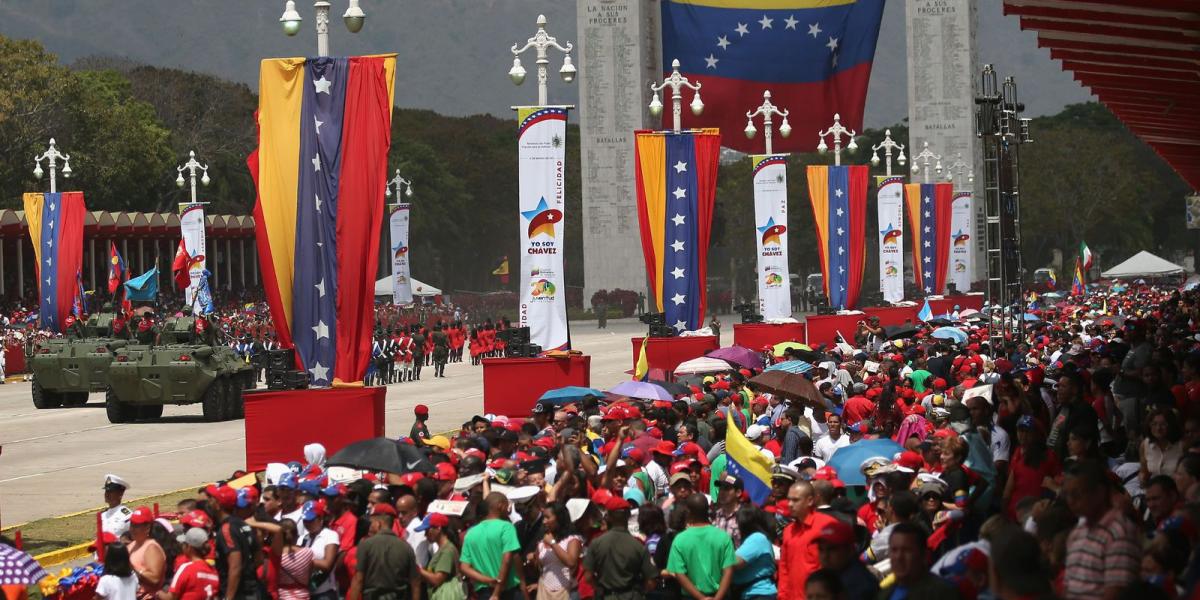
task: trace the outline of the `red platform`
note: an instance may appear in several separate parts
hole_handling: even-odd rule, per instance
[[[483,412],[514,417],[527,417],[538,400],[546,391],[567,386],[590,387],[590,355],[572,355],[564,358],[499,358],[483,360]]]
[[[931,311],[935,316],[949,313],[953,311],[955,305],[959,306],[961,310],[972,309],[981,311],[984,303],[984,294],[965,294],[967,295],[946,296],[941,299],[931,300],[930,303]]]
[[[765,347],[788,341],[803,342],[806,338],[806,332],[804,323],[781,323],[775,324],[757,323],[747,324],[734,324],[734,344],[738,345],[757,351]]]
[[[246,471],[262,471],[268,463],[303,460],[303,445],[315,442],[324,444],[328,457],[353,442],[385,435],[384,416],[386,387],[364,387],[256,392],[245,395]]]
[[[811,315],[806,317],[807,344],[815,349],[821,344],[832,345],[837,341],[837,336],[839,332],[849,340],[853,339],[854,334],[857,330],[857,323],[868,318],[867,314],[854,314],[852,315]]]
[[[682,362],[703,356],[707,353],[719,347],[719,340],[714,336],[694,336],[692,337],[675,337],[651,338],[646,347],[648,364],[651,370],[660,369],[666,373],[672,372]],[[642,346],[643,337],[631,338],[632,346],[632,361],[633,369],[637,369],[637,363]]]
[[[878,316],[880,320],[880,325],[885,326],[901,325],[908,321],[916,322],[920,307],[898,306],[900,307],[874,307],[863,309],[868,317],[874,316]],[[847,332],[846,335],[853,336],[853,333]]]
[[[26,372],[26,360],[23,346],[19,344],[14,344],[4,347],[5,357],[5,375],[17,374]]]

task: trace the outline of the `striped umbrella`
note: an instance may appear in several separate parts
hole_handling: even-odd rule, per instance
[[[811,370],[815,367],[807,362],[799,360],[792,360],[778,363],[767,367],[766,371],[779,370],[796,374],[802,374]]]
[[[0,585],[32,585],[49,575],[31,555],[11,546],[0,544]]]

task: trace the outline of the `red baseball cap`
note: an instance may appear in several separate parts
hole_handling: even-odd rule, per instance
[[[458,477],[456,467],[446,462],[436,464],[437,472],[431,475],[432,479],[440,481],[455,481]]]
[[[653,448],[652,452],[658,454],[673,456],[675,449],[675,443],[668,441],[661,441]]]
[[[414,414],[421,416],[428,416],[429,412],[429,407],[423,404],[419,404],[414,407]]]
[[[373,505],[370,512],[371,515],[383,515],[398,516],[396,509],[390,504],[386,502],[380,502]]]
[[[205,488],[205,493],[216,501],[221,508],[225,510],[231,510],[235,508],[237,503],[237,491],[225,485],[222,486],[210,485]]]
[[[674,462],[670,465],[669,472],[672,475],[677,473],[689,471],[693,462],[689,460],[682,460]]]
[[[632,508],[629,502],[623,498],[618,496],[610,496],[603,504],[604,508],[609,511],[629,510]]]
[[[812,478],[814,480],[823,480],[830,481],[837,479],[838,475],[837,471],[834,467],[826,465],[818,469],[813,473]]]
[[[900,453],[894,462],[898,467],[910,470],[914,472],[919,471],[924,465],[924,461],[922,457],[919,453],[910,450]]]
[[[532,443],[534,444],[532,445],[549,449],[553,449],[556,447],[556,443],[553,437],[547,435],[543,437],[539,438]]]
[[[198,527],[208,529],[212,527],[212,522],[207,513],[201,510],[193,510],[180,517],[180,522],[185,528],[192,527]]]
[[[147,524],[153,522],[155,518],[151,509],[145,506],[142,506],[135,509],[131,514],[129,521],[131,525],[138,525]]]
[[[426,477],[423,473],[415,472],[411,472],[401,475],[399,478],[399,482],[404,485],[411,487],[415,487],[418,481]]]
[[[834,519],[825,525],[816,536],[817,543],[825,543],[837,545],[847,545],[852,544],[856,541],[853,529],[850,525],[838,519]]]

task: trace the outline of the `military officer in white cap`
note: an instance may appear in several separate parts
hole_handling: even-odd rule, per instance
[[[102,525],[102,530],[118,537],[122,536],[129,530],[129,522],[132,511],[122,504],[124,492],[130,487],[127,481],[119,476],[112,474],[106,474],[104,482],[104,497],[107,508],[101,513]]]

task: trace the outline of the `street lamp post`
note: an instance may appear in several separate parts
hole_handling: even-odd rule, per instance
[[[779,109],[770,102],[771,94],[770,90],[765,90],[763,94],[764,100],[763,104],[753,111],[746,111],[747,125],[744,131],[747,138],[753,138],[756,133],[753,118],[757,116],[762,116],[763,122],[765,154],[772,155],[772,139],[773,129],[772,122],[773,116],[779,116],[783,118],[779,128],[780,135],[785,138],[789,137],[791,128],[787,118],[789,113],[787,109]]]
[[[933,171],[940,176],[943,167],[941,161],[941,156],[934,153],[930,150],[928,141],[924,141],[922,152],[913,157],[913,164],[911,170],[914,175],[921,173],[923,179],[922,183],[928,184],[932,182],[930,162],[934,161]]]
[[[946,179],[956,187],[961,184],[964,172],[966,176],[966,183],[970,184],[973,183],[973,169],[971,164],[963,160],[962,153],[960,152],[956,154],[954,162],[946,166]]]
[[[35,168],[33,172],[38,179],[42,178],[43,172],[41,165],[41,161],[46,160],[49,171],[50,183],[50,193],[56,193],[56,185],[57,163],[60,158],[63,162],[63,167],[61,171],[64,178],[69,178],[72,173],[69,163],[70,156],[61,152],[57,149],[55,140],[52,137],[49,141],[49,146],[47,150],[35,158]]]
[[[662,114],[663,105],[657,93],[669,87],[672,91],[673,132],[681,132],[682,96],[681,90],[685,88],[693,90],[695,94],[690,106],[692,113],[697,116],[702,114],[704,106],[700,96],[701,83],[693,83],[679,72],[680,64],[679,59],[674,59],[672,63],[672,73],[661,84],[649,83],[653,94],[649,107],[651,115],[657,118]]]
[[[824,153],[829,149],[824,138],[831,135],[834,143],[834,152],[835,166],[841,166],[840,157],[842,149],[841,139],[843,135],[848,136],[849,140],[845,148],[849,152],[854,152],[858,147],[854,139],[857,134],[856,131],[846,128],[840,124],[840,114],[835,113],[833,125],[828,129],[823,131],[819,131],[819,142],[817,149],[819,153]]]
[[[509,72],[509,77],[515,85],[521,85],[525,79],[526,72],[520,61],[519,55],[532,47],[536,52],[536,60],[538,91],[538,106],[548,106],[548,49],[553,48],[565,53],[563,64],[559,71],[560,75],[565,82],[570,83],[575,79],[576,69],[571,60],[570,53],[574,46],[568,41],[565,47],[560,45],[555,38],[549,35],[546,30],[547,19],[544,15],[539,14],[536,22],[538,29],[534,36],[529,38],[523,47],[518,47],[518,43],[512,46],[511,51],[514,55],[513,65]]]
[[[899,166],[903,167],[907,161],[904,151],[905,146],[894,141],[890,136],[890,128],[885,131],[885,138],[877,145],[872,146],[873,153],[870,161],[872,165],[878,165],[880,161],[878,150],[884,149],[885,176],[892,177],[892,164],[893,150],[899,149],[898,155],[895,160]]]
[[[192,204],[197,202],[197,170],[202,173],[200,181],[205,187],[210,183],[210,179],[207,173],[208,166],[202,164],[196,160],[194,151],[189,151],[189,160],[181,166],[177,167],[177,174],[176,185],[181,188],[185,185],[185,181],[183,173],[185,170],[189,172],[190,188],[190,196]]]
[[[385,184],[385,196],[391,197],[393,193],[392,189],[395,188],[395,194],[398,200],[401,195],[403,195],[410,198],[413,194],[411,181],[403,178],[400,173],[400,169],[396,169],[394,178]]]
[[[331,7],[331,2],[327,0],[315,0],[314,4],[317,39],[317,55],[321,57],[329,56],[329,15]],[[279,20],[286,35],[293,36],[299,32],[302,18],[296,9],[295,0],[287,0],[284,11]],[[348,8],[343,14],[343,19],[348,30],[352,33],[358,33],[363,27],[365,20],[365,14],[361,8],[359,0],[349,0]]]

